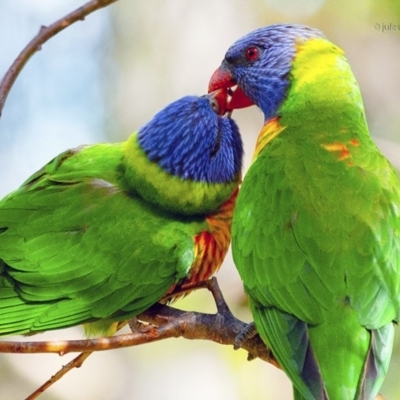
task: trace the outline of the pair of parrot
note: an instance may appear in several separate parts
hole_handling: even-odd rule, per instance
[[[0,335],[25,334],[85,324],[88,333],[113,334],[116,322],[132,318],[182,285],[209,278],[220,266],[229,245],[231,222],[233,258],[244,284],[257,330],[293,383],[295,400],[321,400],[374,399],[385,377],[391,355],[395,324],[399,317],[400,271],[400,183],[395,171],[373,143],[368,130],[360,91],[342,50],[327,40],[320,31],[301,25],[280,24],[261,28],[239,39],[228,50],[223,61],[210,80],[208,97],[186,97],[169,105],[124,143],[84,146],[63,152],[0,202]],[[230,116],[233,109],[254,105],[261,109],[266,119],[257,141],[252,164],[239,191],[243,148],[238,128]]]

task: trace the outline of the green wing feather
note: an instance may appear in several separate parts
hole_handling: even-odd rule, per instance
[[[139,197],[124,190],[119,173],[123,155],[123,144],[99,144],[68,151],[60,155],[31,177],[16,191],[0,201],[0,312],[2,316],[0,334],[21,334],[61,328],[105,318],[115,321],[126,319],[139,313],[160,299],[174,283],[185,277],[194,259],[194,235],[206,227],[203,219],[186,217],[182,219],[144,201]]]

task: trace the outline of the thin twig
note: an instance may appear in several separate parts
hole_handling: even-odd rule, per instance
[[[88,351],[81,353],[67,364],[63,366],[60,370],[43,384],[37,389],[29,396],[24,400],[33,400],[37,398],[41,394],[51,386],[54,384],[70,371],[75,368],[80,368],[84,362],[94,351]],[[117,331],[121,329],[128,323],[124,321],[118,324]]]
[[[92,0],[50,25],[41,27],[38,34],[33,38],[21,52],[8,70],[0,83],[0,118],[5,103],[9,93],[17,77],[27,62],[35,52],[41,50],[41,46],[52,37],[75,22],[84,20],[86,16],[97,10],[105,7],[117,1],[118,0]]]
[[[72,369],[81,367],[84,361],[89,357],[92,352],[85,352],[80,354],[63,367],[54,375],[43,384],[24,400],[33,400],[42,394],[52,385],[62,378],[64,375]]]
[[[33,400],[37,398],[41,394],[51,386],[54,384],[70,371],[75,368],[80,368],[85,360],[94,352],[92,351],[89,351],[81,353],[67,364],[63,366],[59,371],[44,383],[29,396],[24,400]],[[118,324],[117,331],[123,328],[127,324],[126,320]]]

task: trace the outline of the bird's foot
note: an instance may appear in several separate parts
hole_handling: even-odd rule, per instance
[[[132,333],[135,333],[139,331],[143,324],[140,320],[135,317],[129,320],[128,319],[128,324],[130,329]]]
[[[214,299],[217,309],[218,313],[228,315],[226,314],[233,316],[224,298],[218,283],[217,279],[215,277],[203,282],[205,288],[207,288],[211,293]]]
[[[254,322],[250,322],[252,323],[247,324],[244,329],[239,332],[235,339],[234,344],[234,349],[236,350],[241,348],[246,341],[254,337],[258,333],[256,328]]]
[[[222,314],[231,312],[226,302],[220,289],[216,278],[214,277],[207,280],[189,283],[185,283],[175,286],[172,291],[165,295],[160,303],[165,304],[173,301],[178,298],[186,295],[190,293],[191,291],[204,288],[208,289],[211,293],[215,301],[218,312]]]
[[[155,325],[142,321],[135,317],[131,319],[128,322],[129,327],[132,333],[145,333],[151,330],[155,327]]]
[[[258,332],[253,321],[252,323],[247,324],[238,334],[235,338],[234,343],[234,350],[238,350],[238,349],[242,348],[246,341],[250,340],[258,334]],[[254,359],[255,358],[249,351],[247,360],[250,361]]]

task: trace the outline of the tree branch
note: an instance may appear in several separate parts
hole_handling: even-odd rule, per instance
[[[52,37],[75,22],[84,20],[86,16],[99,9],[107,6],[117,1],[118,0],[92,0],[47,27],[43,26],[40,28],[39,32],[27,45],[21,52],[8,70],[0,83],[0,119],[1,117],[3,108],[9,93],[17,77],[25,65],[34,53],[40,50],[42,45]]]
[[[217,308],[216,314],[183,311],[158,303],[139,315],[136,319],[147,323],[140,325],[138,329],[129,334],[103,338],[85,340],[29,342],[0,341],[0,352],[7,353],[57,353],[61,355],[72,352],[81,352],[81,354],[64,366],[53,376],[31,394],[27,399],[34,400],[48,388],[60,379],[73,368],[79,368],[92,352],[133,346],[171,338],[182,337],[188,339],[210,340],[219,344],[231,345],[235,348],[235,340],[240,333],[246,330],[249,325],[234,317],[227,305],[220,290],[216,278],[178,289],[184,292],[201,288],[207,288],[213,295]],[[270,351],[261,340],[258,335],[254,335],[249,339],[243,342],[241,347],[249,352],[248,359],[259,358],[281,368]],[[134,324],[130,324],[131,329]]]
[[[7,353],[57,353],[61,355],[72,352],[86,352],[101,351],[138,345],[173,338],[182,337],[186,339],[207,340],[226,345],[234,345],[236,336],[248,325],[234,317],[224,301],[215,278],[209,281],[202,282],[202,286],[208,288],[214,296],[219,311],[215,314],[182,311],[172,307],[157,303],[136,318],[149,324],[142,327],[136,332],[104,338],[91,339],[83,340],[30,342],[0,341],[0,352]],[[242,348],[249,352],[250,358],[259,358],[274,365],[279,367],[271,352],[257,335],[243,343]]]

